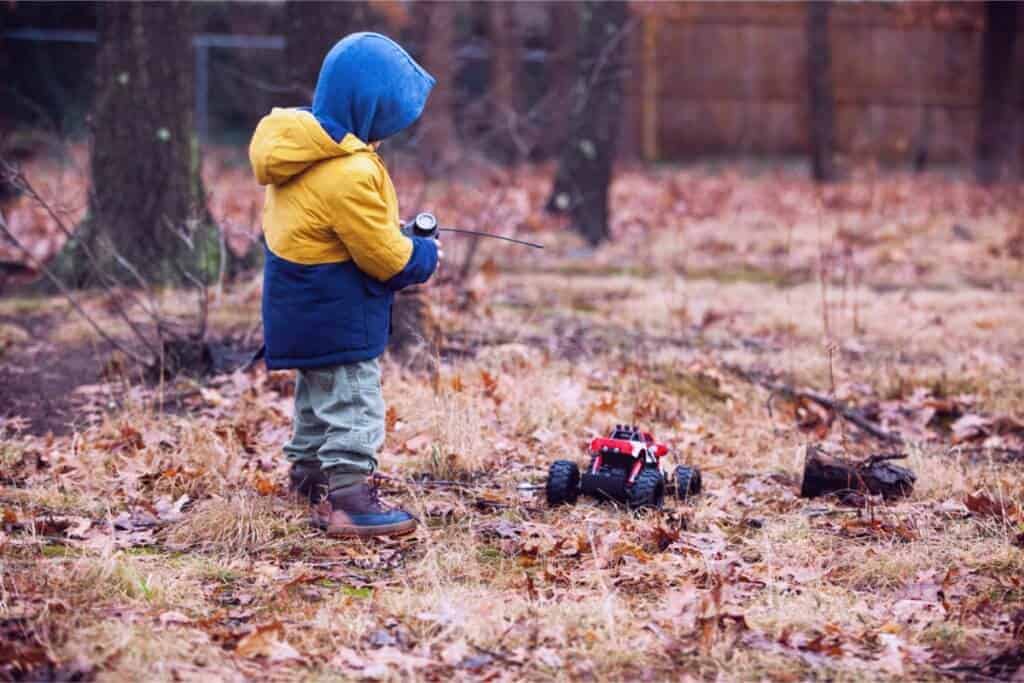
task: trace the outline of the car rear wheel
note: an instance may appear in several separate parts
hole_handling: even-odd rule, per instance
[[[701,492],[702,486],[702,481],[700,472],[698,468],[685,466],[680,465],[676,468],[674,474],[674,479],[676,490],[676,495],[679,500],[685,501]]]

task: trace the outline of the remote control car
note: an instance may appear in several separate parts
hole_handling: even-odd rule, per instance
[[[668,445],[655,442],[653,435],[640,431],[636,425],[616,425],[607,438],[594,438],[589,447],[590,462],[582,476],[577,463],[560,459],[551,464],[546,485],[546,495],[549,506],[575,502],[581,493],[605,500],[612,500],[627,504],[630,509],[662,507],[666,489],[674,490],[677,497],[684,501],[701,491],[701,475],[696,467],[678,466],[669,482],[662,470],[660,461],[668,452]]]

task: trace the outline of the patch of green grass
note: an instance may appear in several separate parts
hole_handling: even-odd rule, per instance
[[[500,564],[504,561],[504,557],[499,549],[489,546],[480,546],[477,551],[477,559],[480,564],[489,565],[495,565]]]
[[[226,585],[230,585],[244,578],[244,575],[234,570],[211,562],[200,568],[199,573],[202,578],[209,581],[214,581]]]
[[[687,279],[698,280],[712,280],[725,284],[749,283],[770,285],[781,289],[794,287],[811,281],[810,272],[803,270],[774,271],[747,264],[735,264],[716,268],[691,268],[686,270],[685,275]]]
[[[129,556],[161,556],[174,557],[178,554],[169,554],[158,546],[152,545],[154,546],[137,546],[124,549],[123,552]]]
[[[0,315],[7,315],[14,316],[23,315],[27,313],[36,313],[44,311],[50,307],[50,300],[44,297],[13,297],[0,300]]]
[[[369,599],[373,597],[373,589],[369,587],[356,587],[344,585],[339,588],[339,589],[342,594],[355,598],[362,599]]]
[[[58,544],[48,544],[43,546],[39,549],[42,556],[48,558],[60,558],[75,557],[80,555],[80,552],[76,549],[71,547]]]
[[[641,279],[652,279],[657,275],[656,271],[650,268],[632,267],[611,267],[599,265],[594,265],[585,261],[566,263],[551,267],[547,266],[535,267],[511,267],[503,268],[503,271],[509,274],[549,274],[571,276],[598,276],[607,278],[616,277],[631,277]]]
[[[920,640],[928,645],[945,650],[960,650],[967,644],[967,634],[963,627],[951,622],[938,622],[932,624],[922,631],[920,635]]]
[[[4,470],[8,470],[20,462],[24,448],[21,444],[13,441],[0,442],[0,469]],[[2,355],[2,344],[0,344],[0,355]]]
[[[731,396],[721,390],[719,381],[708,374],[671,371],[660,383],[670,392],[686,402],[691,404],[695,404],[706,410],[714,409],[717,404],[724,404]]]
[[[359,599],[371,599],[374,593],[374,589],[368,586],[358,587],[352,586],[330,579],[323,579],[316,582],[316,585],[335,591],[343,595]]]
[[[976,571],[993,575],[1006,576],[1010,576],[1019,575],[1024,572],[1024,556],[1018,551],[1012,548],[1005,548],[1001,554],[990,556],[987,560],[980,563],[975,567]]]

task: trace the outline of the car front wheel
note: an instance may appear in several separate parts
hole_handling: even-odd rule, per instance
[[[570,461],[559,460],[552,463],[549,470],[546,486],[546,496],[548,504],[552,506],[575,502],[579,496],[580,474],[578,465]]]

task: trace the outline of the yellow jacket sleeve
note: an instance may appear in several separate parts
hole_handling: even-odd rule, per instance
[[[376,173],[360,173],[349,176],[343,186],[333,193],[329,201],[332,226],[360,270],[383,283],[401,272],[409,262],[413,249],[412,241],[401,233],[398,220],[397,206],[392,206]]]

